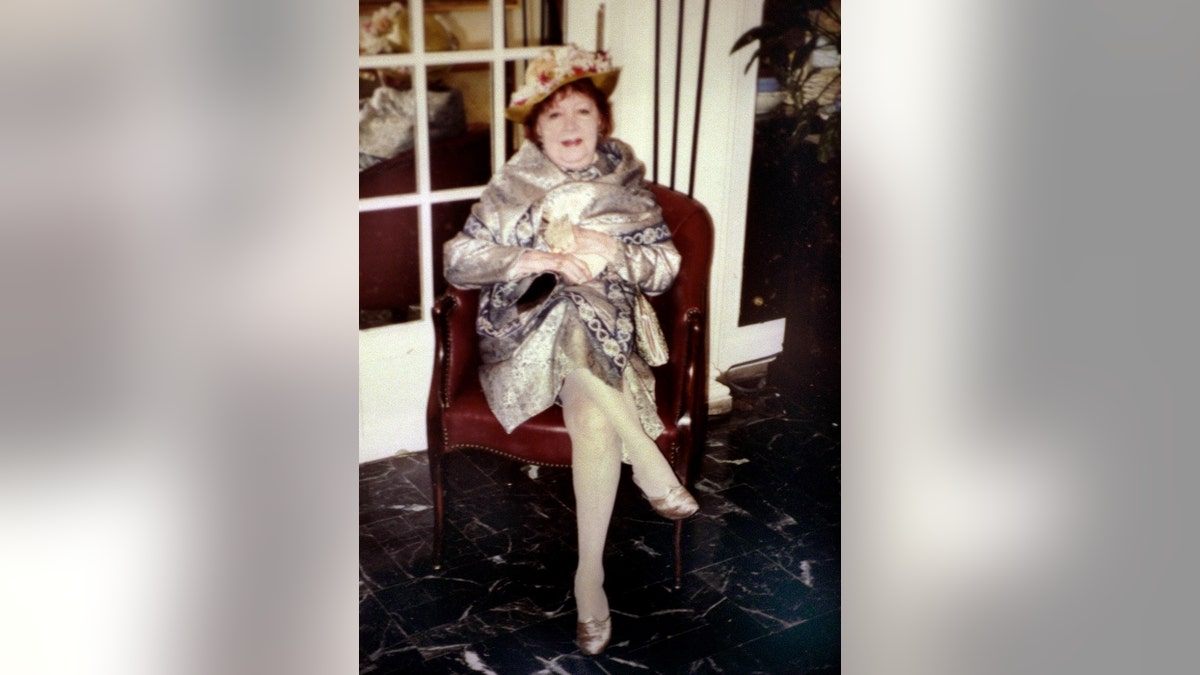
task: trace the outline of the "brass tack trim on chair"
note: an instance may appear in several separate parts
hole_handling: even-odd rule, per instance
[[[486,451],[519,462],[540,466],[560,468],[570,468],[571,464],[566,464],[543,462],[534,461],[498,450],[490,447],[470,444],[455,444],[450,447],[450,451],[465,449],[473,449]]]

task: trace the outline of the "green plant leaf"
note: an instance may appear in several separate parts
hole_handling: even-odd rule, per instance
[[[794,150],[808,138],[815,138],[817,153],[821,162],[836,161],[840,148],[840,114],[835,112],[827,118],[822,117],[822,106],[817,103],[840,85],[840,70],[811,97],[805,95],[805,86],[811,88],[818,75],[827,71],[812,66],[812,57],[819,48],[833,47],[840,54],[840,15],[833,6],[833,0],[767,0],[764,10],[763,23],[748,30],[736,40],[730,55],[758,40],[759,44],[744,68],[747,73],[757,60],[761,74],[772,74],[787,91],[783,113],[789,121],[780,131],[777,142],[785,144]]]
[[[761,40],[763,36],[771,32],[771,27],[765,25],[761,25],[750,29],[740,36],[731,49],[730,54],[735,52],[756,40]]]
[[[755,50],[748,61],[744,69],[743,73],[748,72],[750,68],[754,63],[756,59],[760,58],[761,48]]]

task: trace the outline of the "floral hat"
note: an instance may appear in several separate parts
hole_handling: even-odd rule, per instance
[[[564,85],[580,79],[590,78],[597,87],[607,95],[611,94],[617,83],[620,69],[613,66],[610,56],[604,51],[584,51],[572,43],[564,46],[545,50],[529,63],[525,75],[525,83],[511,95],[510,104],[505,113],[506,118],[518,123],[523,123],[533,107]]]

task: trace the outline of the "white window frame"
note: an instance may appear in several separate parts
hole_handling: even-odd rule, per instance
[[[434,66],[489,63],[491,78],[491,153],[493,173],[507,161],[505,111],[508,96],[504,74],[507,63],[532,59],[547,47],[506,47],[505,34],[507,18],[504,0],[490,0],[491,48],[424,53],[424,0],[408,0],[411,44],[411,53],[359,55],[359,69],[406,68],[411,70],[416,112],[415,145],[416,190],[412,192],[359,199],[359,213],[416,206],[418,217],[420,296],[421,313],[419,319],[359,331],[359,462],[383,458],[397,453],[424,450],[427,446],[425,412],[433,359],[433,329],[429,309],[432,304],[435,275],[442,272],[433,269],[432,208],[434,204],[479,199],[486,185],[433,190],[431,186],[427,67]]]
[[[425,0],[408,0],[411,42],[411,53],[359,55],[359,69],[408,68],[411,72],[416,114],[415,143],[416,192],[359,199],[359,213],[416,206],[418,210],[421,321],[428,321],[427,311],[433,302],[432,235],[432,205],[442,203],[478,199],[486,185],[433,190],[431,184],[427,67],[489,63],[492,100],[491,113],[491,148],[492,172],[497,171],[506,161],[506,120],[503,115],[508,102],[504,75],[506,63],[532,59],[544,50],[544,46],[510,48],[505,46],[505,0],[490,0],[491,28],[491,49],[441,51],[425,53],[423,22]]]

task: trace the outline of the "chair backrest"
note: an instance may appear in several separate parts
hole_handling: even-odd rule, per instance
[[[685,408],[696,395],[706,405],[705,387],[706,383],[707,350],[706,329],[709,310],[709,285],[713,251],[713,224],[707,209],[699,202],[682,193],[653,183],[651,188],[663,212],[664,220],[671,230],[673,241],[681,256],[680,271],[671,288],[665,293],[651,299],[660,319],[671,353],[671,361],[656,370],[656,398],[677,416],[685,414]],[[689,311],[700,312],[702,334],[698,340],[689,340]],[[697,379],[692,393],[683,391],[685,382]],[[698,349],[698,353],[687,355],[689,348]],[[700,372],[686,372],[690,368]]]
[[[655,370],[657,383],[656,394],[661,404],[675,415],[682,413],[681,407],[697,394],[694,390],[690,396],[679,390],[688,377],[684,362],[689,350],[696,351],[696,339],[689,340],[689,312],[698,312],[706,326],[709,280],[713,250],[713,228],[711,218],[703,205],[684,194],[661,185],[651,184],[651,188],[663,212],[664,219],[671,231],[674,242],[681,255],[680,272],[669,291],[650,299],[658,314],[671,354],[670,361]],[[478,308],[478,291],[451,288],[446,292],[455,305],[447,317],[447,333],[438,349],[444,349],[449,362],[441,384],[445,395],[451,400],[466,386],[473,386],[480,362],[475,322]],[[691,379],[699,378],[701,387],[706,381],[704,370],[707,360],[704,338],[700,339],[698,353],[692,355],[688,367],[701,369]]]

